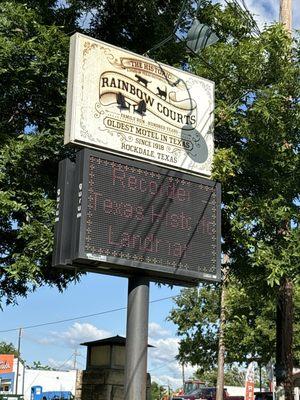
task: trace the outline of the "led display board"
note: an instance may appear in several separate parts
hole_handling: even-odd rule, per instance
[[[58,202],[56,236],[56,252],[54,256],[54,265],[60,265],[85,268],[89,270],[125,276],[141,273],[155,280],[181,284],[197,284],[201,279],[216,281],[220,280],[220,184],[210,180],[157,166],[89,149],[84,149],[77,153],[76,167],[69,161],[64,161],[60,166],[60,176],[58,188]]]
[[[69,64],[67,106],[65,133],[65,144],[71,143],[79,146],[95,148],[124,155],[130,157],[143,159],[177,169],[189,171],[210,177],[214,148],[213,125],[214,99],[214,82],[148,58],[111,45],[81,34],[77,33],[71,37]]]

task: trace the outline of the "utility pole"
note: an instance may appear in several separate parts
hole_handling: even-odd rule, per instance
[[[184,361],[182,364],[182,375],[183,389],[184,391],[185,379],[185,374]]]
[[[219,334],[218,357],[218,366],[217,381],[216,400],[223,400],[224,382],[224,369],[225,347],[225,342],[224,338],[226,321],[226,310],[225,305],[226,301],[227,287],[229,269],[228,267],[229,259],[228,255],[224,255],[224,263],[225,265],[222,271],[223,273],[222,287],[221,298],[220,324]]]
[[[282,277],[278,293],[276,323],[276,358],[275,373],[277,386],[283,386],[285,395],[285,400],[293,400],[293,356],[292,352],[293,338],[293,282],[287,277]],[[279,19],[284,25],[288,33],[291,35],[292,27],[292,0],[280,0],[280,6]],[[289,221],[285,221],[285,227],[282,231],[283,236],[289,229]]]
[[[289,33],[290,32],[291,34],[292,26],[292,0],[280,0],[280,6],[279,19],[285,26]]]
[[[18,394],[18,388],[19,374],[20,356],[21,342],[22,328],[19,328],[18,343],[18,347],[17,349],[18,353],[17,364],[16,377],[15,394]]]
[[[278,296],[277,305],[276,330],[276,360],[275,373],[277,386],[283,385],[284,389],[285,395],[285,400],[293,400],[293,358],[292,354],[293,334],[293,283],[286,277],[281,280]]]
[[[74,355],[73,366],[74,371],[76,368],[77,370],[77,356],[80,355],[77,351],[77,348],[75,348],[73,355]]]

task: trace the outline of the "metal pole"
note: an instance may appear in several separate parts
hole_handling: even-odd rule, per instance
[[[18,394],[18,387],[19,373],[20,355],[21,340],[22,328],[19,328],[18,343],[18,350],[17,348],[18,354],[17,364],[16,377],[15,394]]]
[[[127,320],[126,347],[125,372],[125,391],[124,400],[146,400],[147,370],[147,357],[148,335],[149,294],[149,280],[144,277],[135,277],[129,278],[128,285],[128,297]]]

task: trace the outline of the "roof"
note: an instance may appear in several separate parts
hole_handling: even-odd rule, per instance
[[[81,343],[81,345],[88,346],[86,347],[98,346],[111,345],[115,345],[124,346],[125,348],[126,342],[126,338],[118,335],[111,337],[94,341]],[[148,347],[155,347],[153,346],[148,344]]]

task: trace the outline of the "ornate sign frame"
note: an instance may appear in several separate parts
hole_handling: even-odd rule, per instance
[[[186,72],[77,33],[71,37],[65,134],[65,144],[71,143],[125,155],[137,159],[144,159],[150,162],[166,165],[170,168],[189,171],[201,175],[210,176],[212,160],[214,150],[213,133],[214,89],[213,82]]]

